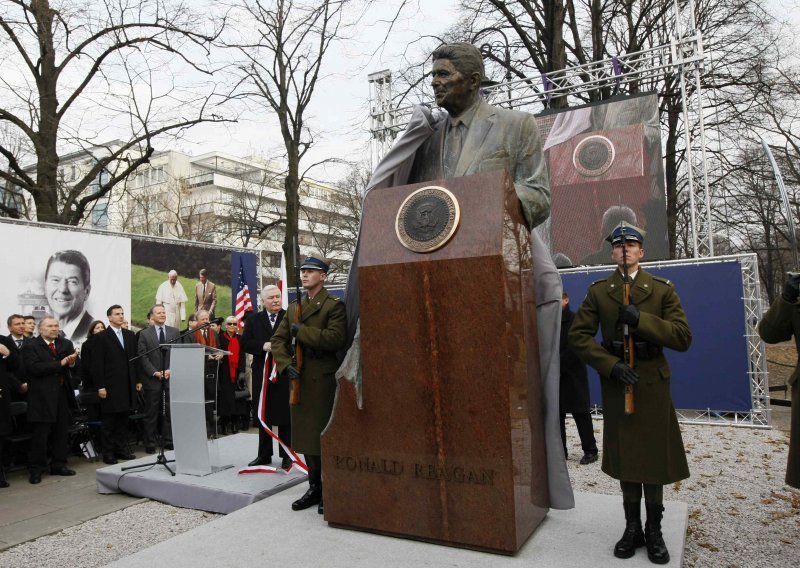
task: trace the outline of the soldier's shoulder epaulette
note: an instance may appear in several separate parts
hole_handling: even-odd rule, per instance
[[[653,275],[652,277],[654,281],[656,281],[664,284],[671,287],[674,287],[674,283],[670,280],[669,279],[658,276]]]
[[[605,282],[606,280],[605,278],[594,281],[590,285],[590,287],[592,287],[598,284]]]

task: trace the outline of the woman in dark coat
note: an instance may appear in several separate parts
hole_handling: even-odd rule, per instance
[[[6,480],[3,467],[3,446],[5,438],[12,433],[11,412],[11,392],[24,393],[26,389],[12,372],[17,369],[19,362],[18,350],[12,339],[6,336],[0,336],[0,489],[10,486]]]
[[[81,377],[81,391],[84,392],[98,390],[94,387],[91,372],[91,356],[93,347],[96,343],[96,335],[106,329],[105,324],[99,320],[95,320],[90,324],[88,333],[86,339],[80,347],[78,364],[79,366],[79,372],[75,374]]]
[[[234,434],[239,431],[239,415],[248,413],[235,398],[237,380],[244,371],[245,352],[242,350],[239,336],[237,335],[238,323],[235,317],[229,316],[225,321],[225,329],[220,335],[220,348],[232,354],[224,356],[220,364],[219,396],[218,403],[218,413],[222,420],[222,432]]]
[[[92,353],[97,343],[97,335],[107,328],[101,320],[94,320],[90,325],[86,339],[81,346],[75,375],[81,378],[80,393],[80,404],[84,409],[95,439],[100,440],[100,428],[98,423],[101,419],[100,402],[91,372],[92,358]]]

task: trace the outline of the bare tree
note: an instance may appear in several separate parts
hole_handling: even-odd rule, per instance
[[[301,162],[315,139],[306,124],[306,114],[317,88],[326,54],[339,31],[346,0],[324,0],[320,2],[304,2],[292,0],[242,0],[238,7],[250,25],[257,28],[252,37],[229,42],[228,46],[238,51],[244,62],[238,66],[240,80],[233,92],[234,97],[255,101],[275,113],[279,125],[286,154],[287,167],[283,185],[285,194],[285,234],[283,248],[286,258],[292,258],[292,239],[297,236],[300,207],[299,190],[305,173],[301,171]]]
[[[208,60],[209,49],[223,27],[224,18],[215,24],[208,24],[179,0],[103,0],[86,4],[45,0],[5,0],[0,8],[0,64],[4,70],[0,79],[0,124],[10,125],[28,141],[32,150],[33,167],[26,167],[27,155],[18,153],[15,149],[0,143],[0,153],[9,165],[0,171],[0,178],[32,198],[38,220],[76,226],[93,203],[151,158],[154,138],[165,134],[178,135],[198,123],[223,120],[216,112],[213,84],[197,85],[179,82],[169,63],[174,59],[204,78],[213,73]],[[59,165],[65,152],[85,151],[94,163],[67,186],[59,178]],[[116,131],[126,131],[122,144],[104,145],[98,141],[110,125]]]

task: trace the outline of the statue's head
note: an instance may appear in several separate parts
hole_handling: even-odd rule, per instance
[[[485,74],[481,53],[474,45],[466,43],[441,44],[432,54],[433,66],[431,73],[431,84],[437,104],[448,111],[451,116],[457,116],[477,101],[479,94],[479,89]]]

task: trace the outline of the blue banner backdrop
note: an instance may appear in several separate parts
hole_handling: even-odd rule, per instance
[[[748,411],[752,409],[747,346],[741,268],[736,260],[713,263],[645,267],[649,273],[674,281],[694,337],[689,351],[682,353],[665,350],[672,370],[672,393],[675,407],[680,409],[728,411]],[[608,272],[562,273],[563,289],[569,294],[572,308],[577,311],[586,294],[589,285],[596,280],[607,277]],[[602,405],[598,374],[589,369],[591,404]]]

